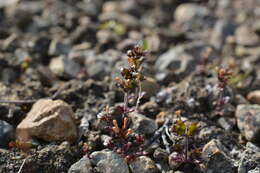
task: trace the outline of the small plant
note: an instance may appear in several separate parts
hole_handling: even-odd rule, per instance
[[[174,150],[179,154],[175,157],[171,159],[173,159],[177,162],[182,163],[193,163],[197,164],[201,162],[200,161],[201,150],[196,148],[191,149],[191,142],[199,128],[198,123],[190,123],[181,119],[181,111],[177,111],[176,113],[179,117],[179,119],[174,122],[170,130],[171,133],[180,138],[180,140],[176,142],[175,146],[174,144]]]
[[[217,115],[223,115],[223,110],[222,112],[223,106],[227,103],[228,103],[230,98],[227,96],[225,96],[225,90],[228,84],[228,82],[231,78],[232,74],[232,72],[225,68],[221,67],[222,68],[218,67],[215,69],[217,70],[217,74],[218,82],[217,87],[219,91],[218,98],[216,102],[215,101],[216,111]]]
[[[145,140],[144,136],[140,135],[134,134],[132,129],[130,128],[129,127],[129,119],[127,116],[123,117],[123,111],[124,111],[121,106],[117,106],[115,111],[117,115],[114,114],[109,112],[109,108],[107,106],[106,110],[106,114],[101,117],[100,117],[102,121],[106,121],[107,125],[104,129],[109,133],[110,137],[104,143],[105,146],[124,157],[127,162],[129,162],[141,155],[145,155],[144,149],[143,147]],[[121,116],[116,116],[119,115]]]
[[[124,93],[124,102],[123,106],[119,105],[114,108],[114,113],[110,113],[109,107],[106,107],[105,113],[98,116],[101,121],[105,121],[106,125],[105,130],[110,134],[110,138],[105,141],[104,145],[124,157],[127,162],[131,161],[137,157],[141,155],[145,155],[144,148],[145,139],[143,135],[138,135],[133,133],[133,130],[128,126],[130,125],[129,118],[129,113],[134,111],[138,111],[139,104],[142,97],[141,82],[145,79],[141,72],[142,70],[142,64],[144,56],[147,54],[140,46],[136,46],[132,49],[127,52],[129,67],[121,69],[121,78],[117,77],[116,79],[117,83],[117,86],[121,88]],[[134,107],[129,107],[129,99],[134,98],[135,102]]]
[[[103,30],[110,30],[114,32],[115,34],[120,35],[124,35],[126,32],[126,27],[122,24],[116,21],[112,20],[111,20],[109,21],[108,21],[100,25],[100,29]]]
[[[139,46],[135,46],[132,50],[127,51],[128,61],[129,67],[125,68],[121,68],[121,78],[118,77],[116,78],[118,86],[120,87],[125,94],[124,97],[124,109],[127,109],[128,105],[128,102],[130,94],[134,94],[134,97],[136,101],[135,110],[136,112],[140,103],[140,99],[142,98],[143,94],[142,95],[141,81],[145,80],[145,77],[141,74],[142,69],[142,65],[144,56],[146,56],[147,52],[143,50],[143,48]]]

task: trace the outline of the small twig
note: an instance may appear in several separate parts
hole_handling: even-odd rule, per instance
[[[38,100],[0,100],[0,103],[17,104],[27,104],[36,102]]]
[[[31,100],[0,100],[0,105],[1,103],[12,104],[30,104],[34,103],[40,99],[33,99]],[[61,88],[50,97],[49,97],[39,98],[41,99],[52,99],[52,100],[57,98],[57,97],[61,92],[63,88]]]
[[[50,97],[49,98],[53,100],[57,98],[60,94],[64,88],[65,87],[62,87],[59,89]]]
[[[23,161],[21,166],[17,173],[21,173],[23,167],[27,158],[26,157]]]
[[[169,145],[170,145],[167,140],[166,137],[165,133],[162,133],[162,140],[168,154],[169,153],[170,155],[170,149]]]
[[[170,118],[167,118],[164,123],[163,126],[161,126],[154,134],[152,138],[151,136],[151,138],[144,146],[144,148],[147,148],[152,144],[158,139],[160,138],[162,133],[163,133],[164,130],[167,126],[170,120]]]
[[[166,126],[165,131],[166,134],[173,143],[175,143],[174,137],[169,133],[169,129],[168,126]]]
[[[17,37],[17,35],[15,34],[10,35],[6,40],[4,40],[3,44],[3,48],[6,49]]]

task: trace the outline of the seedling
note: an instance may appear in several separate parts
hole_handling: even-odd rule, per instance
[[[105,141],[104,144],[105,146],[124,157],[127,162],[133,161],[136,157],[147,154],[144,151],[143,145],[145,141],[145,140],[144,136],[134,134],[132,129],[130,128],[129,127],[129,119],[127,116],[123,117],[123,116],[119,117],[119,120],[115,119],[115,118],[110,112],[109,114],[109,109],[107,106],[106,110],[106,114],[99,118],[107,123],[105,130],[110,134],[110,138]],[[116,112],[122,115],[125,113],[121,106],[119,106],[114,109],[117,109]]]
[[[176,114],[179,115],[179,119],[174,122],[172,127],[170,130],[170,132],[174,134],[176,136],[181,138],[179,139],[184,141],[184,143],[183,145],[180,141],[175,144],[174,149],[174,150],[178,152],[178,155],[174,158],[173,158],[176,162],[183,163],[196,163],[194,164],[200,163],[200,156],[201,150],[199,149],[191,149],[191,143],[190,143],[193,139],[195,135],[199,128],[199,127],[198,123],[192,123],[182,120],[180,116],[181,112],[177,110]]]
[[[107,125],[105,128],[109,133],[111,138],[105,141],[104,145],[110,149],[116,152],[125,158],[126,161],[131,161],[137,157],[146,154],[144,151],[144,145],[145,139],[143,135],[138,135],[134,134],[132,129],[128,127],[130,123],[129,120],[129,113],[134,111],[138,111],[140,100],[142,96],[141,83],[145,78],[141,73],[142,69],[143,58],[147,53],[141,46],[136,46],[132,50],[127,51],[128,61],[128,68],[121,68],[121,78],[117,77],[116,79],[117,83],[117,86],[121,88],[124,93],[124,102],[123,106],[115,106],[115,112],[120,116],[113,116],[109,111],[109,107],[106,108],[105,113],[101,116],[99,118],[107,123]],[[135,103],[135,107],[129,107],[129,100],[131,95],[134,95]]]
[[[225,89],[227,88],[228,82],[231,78],[232,76],[232,72],[225,68],[221,67],[222,68],[218,67],[216,68],[217,72],[218,82],[217,87],[219,91],[218,98],[215,104],[216,108],[217,115],[223,115],[223,111],[222,111],[225,104],[228,103],[230,98],[226,96],[225,95]]]
[[[117,34],[118,35],[124,35],[126,32],[126,27],[122,24],[116,21],[112,20],[108,21],[100,25],[100,29],[103,30],[110,30]]]
[[[140,99],[143,97],[142,93],[141,82],[146,79],[145,78],[142,74],[142,65],[144,56],[146,56],[147,52],[140,46],[135,46],[131,51],[130,49],[127,53],[128,59],[128,67],[126,68],[121,68],[121,78],[117,77],[116,80],[117,80],[117,84],[122,90],[125,93],[124,98],[124,108],[126,112],[128,106],[128,102],[130,94],[134,94],[134,96],[136,99],[135,111],[137,111],[140,103]]]

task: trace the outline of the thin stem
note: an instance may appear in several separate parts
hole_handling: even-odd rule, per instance
[[[224,94],[224,88],[220,88],[219,91],[220,89],[219,93],[220,92],[218,96],[217,105],[216,103],[216,108],[217,114],[221,114],[221,110],[223,107],[223,103],[222,102]]]
[[[59,90],[55,92],[52,96],[48,97],[41,98],[37,99],[27,100],[0,100],[0,105],[1,103],[6,104],[4,103],[9,104],[31,104],[36,102],[40,99],[52,99],[52,100],[56,99],[61,92],[63,88],[60,88]]]
[[[170,145],[166,139],[166,137],[165,133],[162,133],[162,140],[168,154],[169,152],[170,154],[170,149],[169,145]]]
[[[154,135],[150,138],[146,144],[144,144],[144,148],[147,148],[152,144],[158,139],[159,139],[164,131],[168,125],[169,121],[170,123],[170,118],[167,118],[164,123],[163,126],[162,126],[157,130],[155,131]]]
[[[27,104],[32,103],[33,103],[37,101],[38,100],[0,100],[0,103],[17,104],[24,104],[29,103]]]
[[[27,158],[25,158],[22,163],[22,164],[17,173],[21,173],[23,167]]]
[[[129,93],[127,92],[125,92],[124,97],[124,113],[123,114],[125,118],[126,111],[127,113],[128,103],[128,99]]]
[[[186,135],[185,136],[185,162],[189,161],[188,160],[188,153],[189,143],[189,139],[188,135]],[[186,134],[187,134],[187,130],[188,130],[186,126]]]
[[[139,80],[138,87],[138,95],[136,103],[135,111],[137,112],[140,102],[140,100],[142,96],[142,90],[141,83]]]

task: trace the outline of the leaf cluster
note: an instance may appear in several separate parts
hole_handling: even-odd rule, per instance
[[[172,127],[172,132],[173,132],[180,136],[186,136],[190,137],[195,136],[193,135],[197,132],[199,125],[198,127],[198,123],[194,122],[196,123],[190,123],[190,124],[180,119],[175,121],[173,126]]]
[[[133,92],[138,86],[139,82],[143,81],[146,78],[142,75],[141,70],[141,66],[143,62],[143,58],[147,53],[142,47],[137,45],[131,50],[130,50],[127,52],[128,60],[129,67],[125,68],[121,68],[121,78],[118,77],[116,78],[118,86],[125,92]]]
[[[126,32],[126,27],[122,24],[116,21],[112,20],[108,21],[100,25],[100,29],[103,30],[110,30],[117,34],[118,35],[124,35]]]

